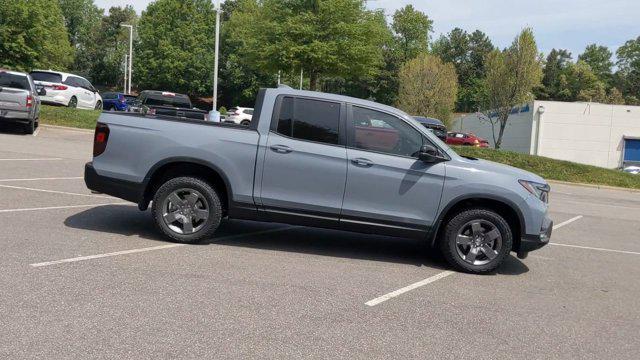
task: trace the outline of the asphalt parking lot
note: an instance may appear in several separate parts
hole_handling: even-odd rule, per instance
[[[90,159],[92,132],[42,127],[36,136],[22,135],[8,129],[0,130],[0,348],[0,358],[299,358],[570,359],[637,359],[640,344],[640,193],[553,184],[551,213],[556,225],[551,244],[523,260],[511,256],[495,275],[476,276],[450,272],[444,261],[416,241],[271,224],[236,221],[224,222],[216,238],[201,245],[183,246],[165,241],[154,229],[149,212],[139,212],[136,206],[108,196],[91,194],[82,181],[83,164]]]

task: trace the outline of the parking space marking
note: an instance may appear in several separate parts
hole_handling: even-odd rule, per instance
[[[184,246],[188,244],[168,244],[158,246],[134,249],[120,251],[108,253],[77,257],[31,264],[32,267],[41,267],[66,263],[70,263],[95,259],[138,253],[167,249]],[[299,228],[299,226],[286,226],[288,227],[267,230],[250,233],[233,235],[216,238],[213,240],[227,240],[249,236],[253,236],[285,231],[290,229]]]
[[[40,127],[36,128],[36,129],[33,134],[34,137],[38,135],[40,131]]]
[[[444,271],[440,273],[428,278],[394,291],[369,301],[364,304],[371,307],[408,292],[436,281],[444,278],[455,273],[456,272],[450,271]]]
[[[75,193],[59,191],[33,188],[22,187],[18,186],[4,185],[0,185],[0,187],[4,188],[8,188],[22,190],[34,191],[38,192],[53,193],[59,194],[79,196],[88,197],[92,197],[110,199],[115,199],[114,197],[101,195],[87,194]]]
[[[640,252],[636,252],[619,250],[602,248],[591,247],[574,245],[555,243],[550,243],[550,245],[565,247],[577,248],[582,249],[600,251],[618,253],[636,255],[640,255]]]
[[[30,181],[61,180],[72,180],[85,179],[82,177],[51,177],[49,178],[33,178],[13,179],[0,179],[0,182],[17,182]]]
[[[35,211],[58,210],[63,209],[84,208],[111,205],[132,205],[132,203],[124,202],[119,202],[117,203],[93,204],[81,205],[59,206],[47,207],[29,208],[7,209],[0,210],[0,214],[1,213],[22,212]]]
[[[7,158],[5,159],[0,159],[0,161],[58,161],[63,160],[65,159],[59,158],[23,158],[19,159]]]
[[[583,218],[583,217],[584,216],[581,215],[577,216],[568,220],[554,226],[552,230],[556,230],[562,227],[574,222]]]

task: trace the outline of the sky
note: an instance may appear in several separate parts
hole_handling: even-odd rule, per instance
[[[478,29],[486,33],[498,48],[507,47],[523,27],[533,27],[540,51],[547,53],[554,48],[570,49],[575,59],[589,43],[608,46],[613,52],[626,41],[640,36],[640,1],[636,0],[458,0],[369,0],[368,7],[372,9],[381,8],[390,17],[396,9],[411,4],[417,9],[427,14],[434,22],[434,38],[447,33],[457,27],[471,32]],[[132,4],[139,14],[152,0],[94,0],[97,5],[104,8]]]

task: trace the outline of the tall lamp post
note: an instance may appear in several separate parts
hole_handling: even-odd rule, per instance
[[[217,111],[218,82],[219,60],[219,50],[220,28],[220,15],[221,11],[220,0],[216,0],[215,8],[216,14],[215,42],[215,53],[214,66],[213,89],[213,111]]]
[[[133,57],[132,50],[133,30],[133,26],[131,25],[125,24],[121,24],[122,27],[126,27],[129,28],[130,35],[129,42],[129,48],[128,65],[129,69],[128,70],[129,74],[128,79],[127,95],[131,93],[131,89],[132,69],[132,55]]]

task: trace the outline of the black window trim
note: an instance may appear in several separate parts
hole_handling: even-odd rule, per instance
[[[358,148],[349,143],[349,140],[352,139],[352,135],[354,131],[353,122],[353,108],[357,107],[369,110],[380,112],[393,117],[397,118],[415,130],[421,135],[423,142],[423,147],[425,144],[425,140],[430,145],[436,148],[442,156],[448,160],[451,160],[450,156],[440,147],[429,139],[427,135],[402,117],[392,112],[386,111],[386,110],[370,106],[354,103],[347,103],[346,106],[347,110],[346,119],[348,135],[346,141],[346,148],[348,149],[379,154],[409,159],[417,160],[418,157],[402,155],[379,151]]]
[[[336,147],[346,148],[346,114],[347,112],[346,103],[339,101],[325,99],[317,97],[288,94],[282,94],[277,96],[273,112],[269,130],[270,132],[286,138],[298,141],[313,143]],[[334,144],[323,142],[297,138],[281,134],[277,130],[278,123],[282,102],[285,97],[293,98],[294,104],[296,99],[303,99],[324,102],[340,105],[340,116],[338,130],[338,143]]]

